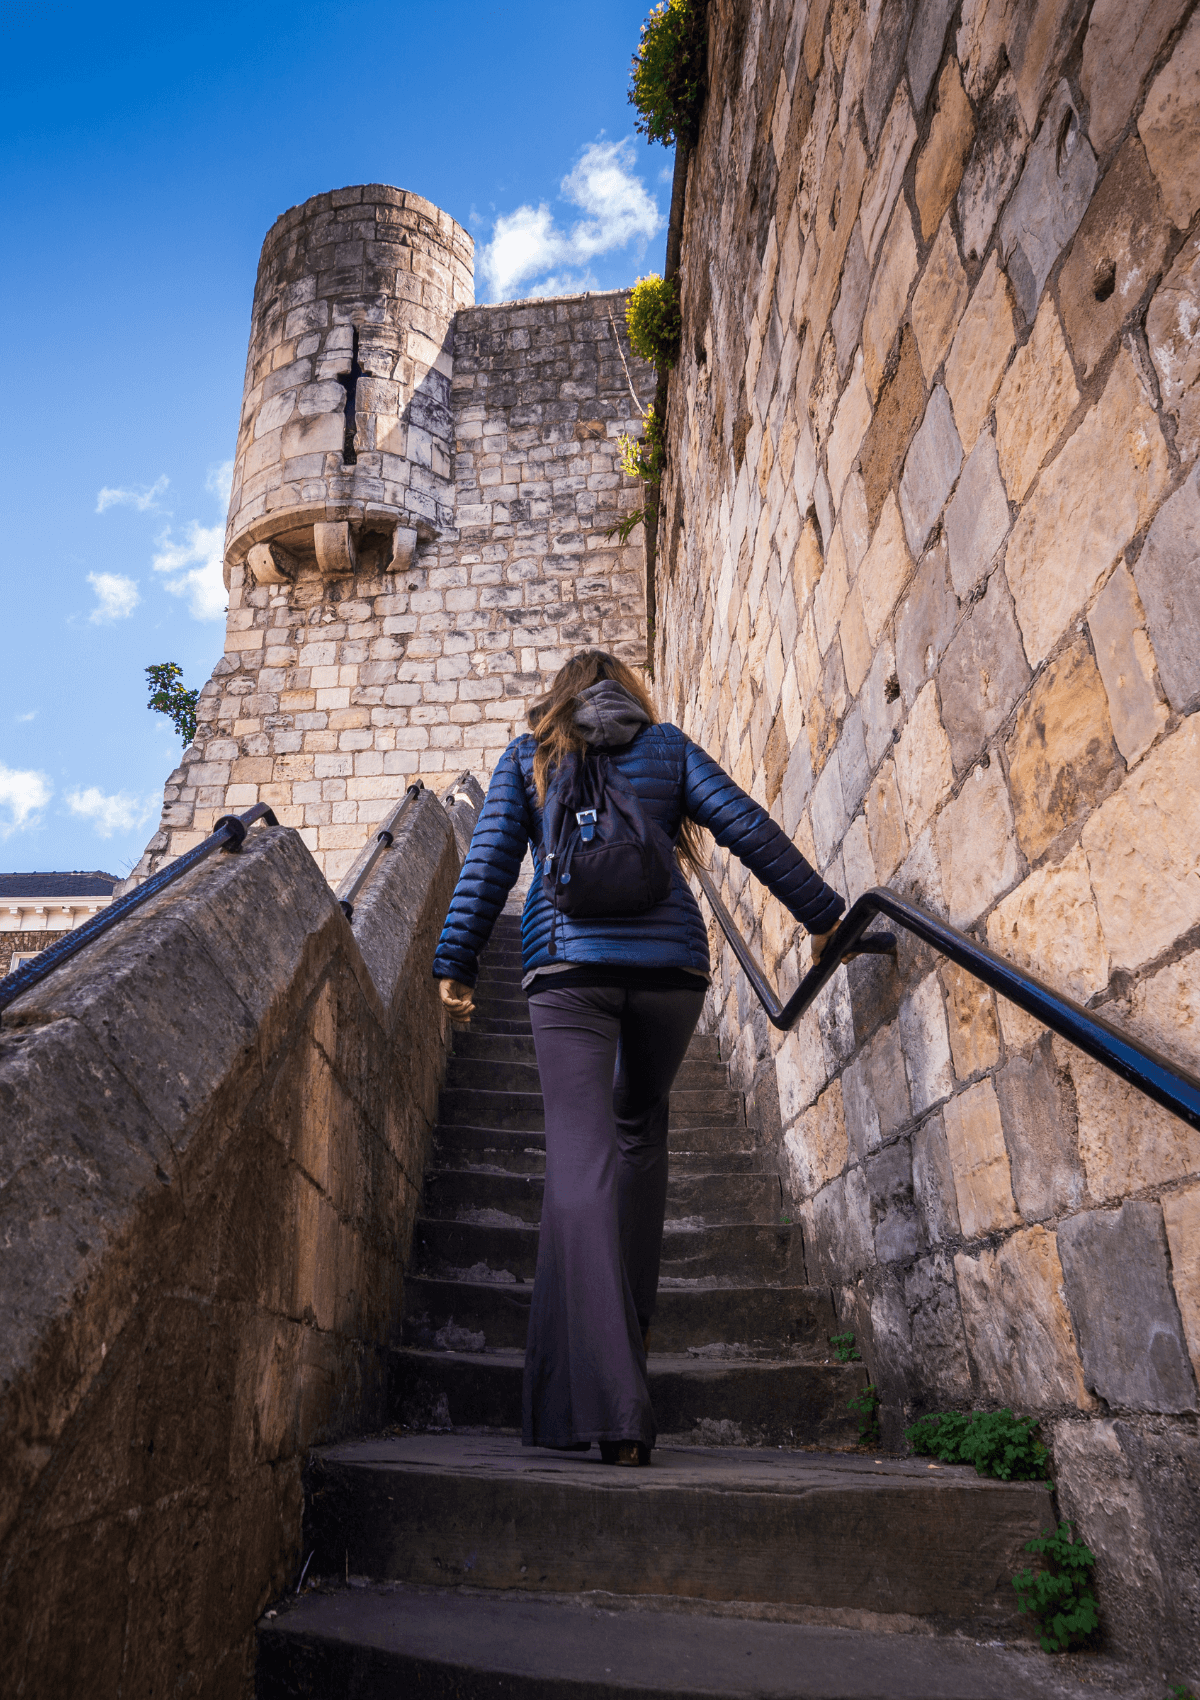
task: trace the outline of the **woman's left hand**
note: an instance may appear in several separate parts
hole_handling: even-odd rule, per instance
[[[473,989],[453,979],[445,978],[439,980],[439,993],[442,1002],[453,1020],[468,1023],[475,1011]]]

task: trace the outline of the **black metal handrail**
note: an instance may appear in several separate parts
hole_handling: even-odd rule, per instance
[[[408,786],[404,795],[373,839],[365,848],[344,879],[335,896],[347,920],[353,920],[354,902],[370,875],[379,857],[392,845],[401,818],[417,796],[424,790],[423,781],[417,780]]]
[[[0,979],[0,1012],[112,927],[215,851],[238,851],[251,825],[260,820],[271,827],[279,824],[269,805],[257,804],[240,815],[225,815],[218,818],[211,835],[79,927],[63,934],[57,943],[45,949],[15,972]]]
[[[829,939],[819,961],[809,970],[786,1003],[782,1003],[771,986],[765,971],[741,935],[708,874],[698,870],[699,883],[740,964],[774,1027],[789,1031],[810,1006],[847,956],[856,951],[894,950],[880,935],[863,936],[874,917],[880,914],[913,934],[1194,1128],[1200,1129],[1200,1077],[1174,1064],[1151,1046],[1145,1045],[917,905],[884,888],[875,888],[858,897]]]

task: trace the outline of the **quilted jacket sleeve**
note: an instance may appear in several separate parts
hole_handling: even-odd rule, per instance
[[[472,987],[477,983],[478,958],[519,872],[533,826],[520,767],[517,743],[509,744],[496,767],[461,870],[435,954],[432,973],[439,978],[452,978]]]
[[[811,933],[824,933],[834,925],[845,906],[844,899],[820,878],[763,808],[744,792],[707,753],[688,739],[684,767],[684,811],[692,820],[712,833],[717,843],[733,852]]]

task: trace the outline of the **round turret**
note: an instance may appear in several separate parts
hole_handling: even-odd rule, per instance
[[[473,242],[467,231],[420,195],[372,184],[318,195],[279,217],[264,241],[256,281],[249,351],[225,545],[225,581],[242,562],[255,583],[290,582],[303,567],[331,575],[409,566],[417,539],[436,536],[453,524],[450,393],[453,315],[473,302]]]

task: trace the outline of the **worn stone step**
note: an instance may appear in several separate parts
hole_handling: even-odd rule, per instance
[[[477,1016],[472,1019],[471,1026],[476,1032],[488,1036],[532,1037],[532,1029],[527,1016],[522,1020]]]
[[[659,1433],[701,1445],[851,1448],[857,1444],[858,1427],[847,1403],[867,1382],[861,1366],[812,1363],[804,1360],[709,1360],[682,1354],[655,1353],[648,1361],[649,1387]],[[410,1428],[476,1428],[520,1430],[523,1352],[470,1353],[398,1348],[392,1354],[392,1419]]]
[[[541,1093],[453,1087],[445,1087],[440,1094],[439,1119],[443,1125],[459,1124],[536,1131],[544,1129],[544,1107]],[[675,1129],[697,1125],[739,1128],[745,1125],[744,1105],[740,1095],[726,1088],[717,1094],[707,1091],[672,1091],[670,1099],[670,1126]]]
[[[540,1078],[535,1058],[482,1058],[462,1056],[456,1052],[449,1059],[445,1084],[448,1088],[483,1089],[541,1093]],[[685,1059],[675,1080],[672,1095],[681,1091],[730,1092],[727,1071],[723,1065]]]
[[[618,1696],[680,1700],[1017,1700],[1064,1700],[1096,1693],[1090,1678],[1063,1671],[1063,1661],[1024,1645],[982,1645],[962,1637],[899,1634],[810,1623],[762,1621],[699,1609],[634,1609],[612,1596],[497,1598],[471,1590],[420,1588],[355,1578],[352,1586],[329,1585],[281,1600],[277,1611],[257,1625],[257,1700],[324,1700],[333,1694],[380,1700],[408,1694],[426,1700],[496,1700],[496,1696],[523,1696],[533,1700],[614,1700]]]
[[[488,1060],[507,1061],[536,1061],[532,1033],[512,1039],[482,1033],[473,1023],[467,1027],[454,1028],[453,1053],[454,1057],[474,1057]],[[695,1034],[689,1044],[687,1060],[720,1064],[718,1039],[716,1035]]]
[[[695,1353],[712,1361],[727,1357],[778,1357],[796,1355],[825,1360],[830,1358],[829,1336],[838,1330],[830,1292],[827,1288],[766,1286],[714,1287],[664,1287],[659,1293],[650,1336],[651,1363],[661,1353]],[[524,1350],[532,1284],[456,1281],[413,1274],[405,1282],[404,1344],[429,1350]]]
[[[544,1171],[545,1132],[441,1125],[435,1129],[432,1162],[437,1168],[490,1167],[508,1173],[540,1173]],[[708,1128],[670,1129],[668,1137],[671,1170],[741,1173],[759,1169],[760,1162],[748,1128]]]
[[[668,1223],[662,1240],[662,1280],[716,1280],[733,1285],[804,1285],[802,1234],[796,1227],[741,1224],[694,1228]],[[532,1280],[536,1261],[539,1230],[529,1226],[511,1227],[419,1217],[414,1227],[412,1265],[416,1273],[454,1275],[482,1266],[496,1273],[507,1273],[520,1280]]]
[[[477,1588],[569,1592],[599,1589],[619,1594],[734,1602],[765,1602],[922,1620],[932,1627],[966,1623],[978,1630],[1028,1633],[1028,1620],[1019,1618],[1010,1577],[1029,1562],[1023,1546],[1053,1522],[1049,1485],[985,1480],[969,1468],[797,1451],[658,1447],[650,1469],[609,1469],[596,1456],[528,1449],[506,1436],[416,1435],[345,1443],[313,1454],[304,1547],[313,1553],[314,1572],[439,1585],[466,1582]]]
[[[542,1176],[513,1175],[507,1176],[481,1171],[456,1169],[428,1171],[425,1180],[423,1212],[426,1217],[450,1220],[482,1220],[485,1212],[499,1223],[501,1218],[536,1225],[540,1219],[544,1181]],[[736,1176],[676,1173],[668,1178],[667,1220],[703,1222],[709,1225],[737,1222],[777,1223],[780,1219],[782,1194],[778,1176],[763,1174]]]

